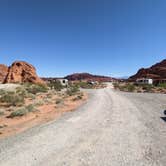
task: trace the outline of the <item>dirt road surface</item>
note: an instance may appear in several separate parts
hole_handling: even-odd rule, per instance
[[[89,90],[90,97],[87,103],[80,107],[77,111],[70,113],[66,113],[63,117],[58,120],[35,127],[21,134],[0,141],[0,166],[165,166],[166,160],[166,115],[163,113],[166,108],[166,95],[160,94],[141,94],[118,92],[109,87],[109,88],[97,90]]]

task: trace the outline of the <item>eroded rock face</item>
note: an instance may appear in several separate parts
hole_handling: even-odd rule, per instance
[[[7,75],[8,71],[8,67],[6,65],[0,64],[0,83],[3,83]]]
[[[161,62],[154,65],[149,68],[143,69],[145,68],[140,69],[137,73],[129,78],[129,79],[134,80],[136,80],[138,78],[145,78],[160,79],[166,79],[166,59],[162,61]]]
[[[30,64],[27,63],[22,61],[18,61],[14,62],[10,67],[9,66],[8,73],[4,82],[5,83],[22,83],[26,82],[37,83],[44,84],[44,81],[42,80],[37,76],[35,67]]]

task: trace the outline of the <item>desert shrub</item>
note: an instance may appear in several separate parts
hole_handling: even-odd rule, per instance
[[[0,116],[3,116],[4,114],[4,112],[2,111],[0,111]]]
[[[83,81],[76,83],[73,85],[76,86],[80,88],[89,89],[93,88],[94,86],[94,85],[87,82],[81,82]]]
[[[7,92],[7,93],[1,96],[0,98],[0,102],[5,103],[6,103],[10,106],[20,106],[24,104],[24,96],[20,94],[16,94],[15,92]]]
[[[147,92],[151,92],[153,87],[153,85],[151,85],[145,84],[147,85],[142,85],[142,89]]]
[[[28,111],[26,112],[31,112],[35,111],[35,109],[33,105],[31,104],[27,106],[24,108]]]
[[[26,89],[23,88],[23,87],[20,87],[16,88],[16,94],[26,97],[27,97],[28,93],[27,93]]]
[[[113,84],[114,88],[117,89],[123,88],[123,86],[116,82],[114,83]]]
[[[30,112],[34,112],[39,110],[35,109],[35,107],[31,104],[23,108],[21,108],[17,110],[12,112],[7,118],[15,118],[13,117],[23,116]]]
[[[127,83],[126,88],[128,92],[133,92],[135,90],[135,86],[132,84],[128,84]]]
[[[114,86],[115,88],[120,90],[121,91],[131,92],[135,91],[136,87],[135,85],[129,83],[125,84],[121,84],[115,83]]]
[[[71,100],[75,101],[80,100],[83,98],[81,95],[80,95],[77,96]]]
[[[11,118],[23,116],[27,114],[27,109],[23,108],[22,108],[20,109],[19,109],[11,113],[7,118]]]
[[[52,98],[54,96],[50,93],[48,93],[47,96],[47,98]]]
[[[42,93],[46,93],[48,91],[48,87],[46,85],[40,84],[33,84],[29,85],[29,83],[25,88],[27,92],[33,94]]]
[[[34,104],[36,107],[41,106],[45,103],[43,101],[39,101]]]
[[[6,91],[1,89],[0,92],[0,96],[4,95],[6,92]]]
[[[67,89],[66,94],[70,96],[74,95],[78,92],[80,91],[78,86],[75,86],[73,85],[71,86]]]
[[[57,104],[55,105],[63,104],[64,103],[63,99],[57,99],[55,103]]]
[[[31,99],[34,100],[35,100],[36,97],[35,94],[29,93],[27,93],[26,97]]]
[[[60,91],[65,87],[59,82],[61,81],[50,81],[52,82],[48,83],[48,86],[52,89],[57,90],[55,91]]]
[[[62,99],[57,99],[56,102],[56,104],[60,104],[62,101]]]
[[[157,85],[157,87],[164,88],[166,88],[166,83],[161,83]]]

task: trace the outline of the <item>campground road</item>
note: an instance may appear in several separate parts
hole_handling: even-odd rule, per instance
[[[163,114],[164,109],[166,109],[166,95],[158,94],[142,94],[118,92],[110,88],[95,90],[88,90],[89,96],[90,96],[88,102],[72,113],[67,113],[59,119],[30,129],[25,132],[6,139],[0,140],[0,166],[164,166],[166,162],[166,121],[166,115]]]

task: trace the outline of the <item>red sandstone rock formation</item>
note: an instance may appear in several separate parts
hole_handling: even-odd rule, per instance
[[[37,76],[35,67],[30,64],[27,63],[22,61],[17,61],[15,62],[9,67],[7,76],[6,77],[4,83],[21,83],[28,82],[35,83],[44,84],[44,81]]]
[[[145,78],[160,79],[166,79],[166,59],[162,61],[161,62],[154,65],[149,68],[143,69],[145,68],[140,69],[137,73],[129,78],[131,80],[135,80],[139,78]]]
[[[0,64],[0,83],[3,83],[5,79],[8,72],[8,67],[6,65]]]

